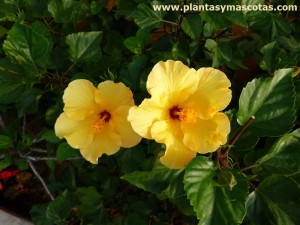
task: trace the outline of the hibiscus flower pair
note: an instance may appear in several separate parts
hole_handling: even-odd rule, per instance
[[[228,118],[225,114],[220,112],[227,107],[231,99],[230,82],[224,73],[214,68],[202,68],[197,71],[184,65],[179,61],[169,61],[156,63],[149,75],[147,82],[147,89],[152,98],[146,99],[139,105],[135,107],[132,92],[124,84],[107,81],[100,83],[97,88],[90,82],[86,80],[73,80],[66,89],[63,96],[64,105],[64,111],[57,120],[55,126],[56,135],[61,138],[65,138],[72,147],[79,149],[84,158],[92,163],[96,164],[103,153],[110,155],[116,153],[121,147],[128,148],[138,144],[142,137],[155,140],[156,142],[166,144],[165,154],[160,159],[165,166],[174,169],[183,168],[198,152],[203,154],[216,151],[220,145],[225,144],[230,130],[230,123]]]

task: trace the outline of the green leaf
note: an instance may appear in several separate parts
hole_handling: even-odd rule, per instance
[[[190,45],[188,41],[184,39],[181,40],[181,41],[174,44],[172,48],[172,55],[174,59],[174,60],[178,60],[183,62],[184,64],[188,65],[190,64],[189,51],[189,47]]]
[[[41,136],[44,139],[50,143],[52,143],[56,144],[61,142],[61,141],[56,135],[54,130],[46,129],[42,131]]]
[[[144,68],[145,68],[147,60],[147,57],[144,55],[135,55],[132,60],[127,66],[121,70],[119,74],[120,80],[122,82],[127,86],[133,89],[134,90],[137,88],[139,79]]]
[[[75,205],[74,202],[74,198],[68,191],[64,191],[62,194],[55,198],[55,200],[49,203],[47,208],[46,213],[48,220],[49,220],[55,224],[60,225],[67,225],[68,223],[67,219],[71,216],[71,208]]]
[[[1,1],[0,2],[0,21],[16,21],[17,19],[17,13],[18,13],[22,3],[24,2],[21,0],[3,0]]]
[[[160,27],[163,23],[163,19],[165,12],[161,11],[154,11],[152,7],[148,4],[146,3],[142,3],[137,6],[137,7],[132,13],[130,16],[134,19],[137,25],[143,29],[151,29]]]
[[[88,11],[88,6],[82,2],[75,1],[71,0],[51,0],[48,5],[48,10],[53,17],[55,21],[61,23],[78,22],[83,19],[85,15]]]
[[[124,42],[125,47],[128,49],[132,52],[136,54],[141,54],[143,50],[144,46],[142,42],[136,37],[129,37],[125,39]]]
[[[241,223],[246,213],[245,205],[248,189],[247,181],[244,176],[237,172],[231,171],[237,183],[231,190],[227,185],[223,186],[216,186],[214,179],[216,172],[213,162],[205,157],[201,156],[193,159],[186,168],[184,179],[184,188],[190,201],[192,206],[193,206],[199,220],[199,225],[204,224],[208,225],[219,224],[221,220],[223,225],[233,225]]]
[[[232,50],[228,43],[218,42],[212,39],[207,39],[205,44],[205,48],[207,48],[211,53],[212,51],[212,66],[214,67],[218,67],[222,65],[226,62],[229,62],[232,58]]]
[[[129,173],[142,168],[143,164],[144,161],[145,163],[146,157],[142,147],[138,145],[128,149],[124,149],[118,152],[117,155],[116,159],[118,160],[120,168],[123,173]]]
[[[6,35],[8,31],[5,27],[1,26],[0,27],[0,38],[1,38],[5,35]]]
[[[81,187],[77,188],[77,192],[79,199],[80,203],[78,207],[78,215],[81,217],[85,217],[85,220],[88,216],[92,220],[98,221],[96,220],[100,216],[101,219],[101,211],[103,207],[101,202],[102,198],[95,187],[94,186],[90,186],[88,187]],[[95,224],[97,223],[92,223]]]
[[[26,113],[34,113],[36,112],[38,107],[38,103],[42,95],[42,91],[38,89],[32,89],[32,90],[24,92],[20,97],[20,99],[18,100],[16,105],[18,112],[19,117],[21,117]]]
[[[211,7],[214,7],[211,5],[215,5],[214,10],[206,10],[201,12],[201,17],[208,23],[212,26],[217,29],[221,29],[226,28],[230,26],[234,23],[240,25],[247,28],[247,24],[244,18],[242,11],[238,11],[227,9],[225,7],[225,10],[221,8],[221,6],[226,7],[232,7],[236,6],[237,7],[241,7],[238,2],[239,1],[233,0],[228,0],[226,1],[226,5],[224,5],[224,1],[220,0],[214,0],[213,2],[210,0],[205,0],[203,6],[207,5]]]
[[[62,161],[68,160],[68,159],[73,157],[78,156],[78,151],[69,146],[67,142],[64,142],[59,145],[57,150],[56,155],[57,160]]]
[[[182,173],[182,170],[171,170],[165,167],[164,167],[157,170],[149,171],[137,171],[127,174],[123,175],[121,178],[138,187],[146,191],[148,191],[158,195],[162,194],[162,192],[166,190],[170,184],[171,181]]]
[[[0,149],[5,149],[11,146],[12,144],[12,140],[9,136],[1,135],[0,136]]]
[[[0,72],[0,103],[11,103],[15,102],[21,98],[27,87],[27,86],[23,77],[17,74],[8,74]]]
[[[272,71],[275,69],[276,64],[278,64],[277,60],[275,60],[275,57],[279,54],[280,50],[276,41],[269,43],[262,48],[260,50],[263,55],[262,59],[260,63],[260,67],[264,70],[271,72]]]
[[[45,68],[48,62],[50,55],[52,44],[49,43],[48,39],[39,33],[35,32],[32,28],[26,25],[18,23],[15,23],[11,30],[9,30],[6,40],[4,41],[3,48],[6,53],[10,58],[19,63],[22,64],[24,63],[31,66],[36,64],[43,68]]]
[[[238,122],[240,125],[244,125],[252,116],[256,117],[249,127],[253,133],[259,136],[276,136],[281,135],[287,132],[292,128],[295,117],[294,103],[295,99],[294,86],[291,74],[293,69],[282,69],[275,71],[274,78],[263,78],[255,79],[244,88],[239,99],[239,110],[237,114]]]
[[[247,200],[247,215],[250,220],[256,224],[278,224],[295,225],[300,224],[300,204],[299,206],[300,198],[300,190],[298,185],[291,179],[282,175],[272,175],[261,182],[254,192],[252,192]]]
[[[33,206],[30,211],[31,218],[33,223],[36,225],[54,225],[54,223],[50,221],[49,220],[46,215],[47,205],[48,204],[41,204],[37,205],[33,205]]]
[[[183,31],[187,34],[194,40],[200,39],[198,38],[200,37],[202,30],[203,22],[201,18],[200,14],[191,14],[193,15],[188,15],[183,18],[181,26],[182,26]]]
[[[88,32],[84,32],[76,33],[71,34],[66,37],[66,42],[69,46],[69,52],[70,58],[72,62],[77,63],[88,61],[90,60],[93,61],[97,60],[101,55],[101,50],[100,43],[102,35],[102,31],[92,31]]]
[[[300,137],[300,129],[296,129],[293,133],[287,134],[280,138],[270,149],[264,156],[256,161],[262,166],[262,168],[273,173],[288,174],[292,174],[300,171],[300,164],[299,166],[300,158],[300,145],[299,141]]]
[[[223,170],[218,173],[217,178],[218,183],[222,186],[227,186],[230,190],[234,189],[232,188],[237,185],[237,182],[234,176],[230,171],[226,170]]]
[[[8,155],[10,154],[5,154],[4,158],[0,160],[0,171],[1,171],[6,168],[13,164],[13,160],[12,156]]]

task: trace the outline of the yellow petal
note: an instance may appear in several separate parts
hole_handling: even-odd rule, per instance
[[[134,146],[140,142],[142,137],[135,132],[127,119],[128,114],[130,107],[131,106],[121,106],[116,110],[112,112],[112,116],[110,122],[114,125],[116,133],[120,135],[122,142],[121,146],[127,148],[132,147]]]
[[[150,130],[153,123],[154,122],[162,118],[167,116],[168,110],[164,103],[160,101],[154,97],[150,98],[152,99],[144,99],[140,106],[134,106],[130,108],[128,116],[128,119],[132,126],[133,130],[143,137],[145,138],[152,139],[151,135]]]
[[[93,138],[93,124],[96,119],[96,117],[92,116],[88,117],[84,120],[79,121],[73,120],[66,116],[66,113],[62,113],[58,118],[56,121],[55,126],[55,131],[56,135],[60,138],[65,138],[69,144],[71,146],[78,149],[91,143]]]
[[[83,157],[87,160],[94,164],[98,164],[98,158],[103,154],[111,155],[112,154],[116,153],[120,148],[121,143],[121,139],[120,136],[115,133],[113,127],[109,125],[106,125],[102,130],[94,135],[94,138],[90,145],[88,145],[84,148],[80,148],[80,151]]]
[[[98,92],[97,90],[95,99],[98,104],[106,110],[108,111],[112,111],[116,109],[117,107],[122,106],[133,106],[134,104],[133,96],[131,90],[122,83],[115,83],[112,81],[104,81],[98,85]]]
[[[169,98],[172,98],[172,94],[176,93],[176,95],[173,99],[180,97],[183,102],[191,94],[196,90],[199,79],[199,76],[196,75],[196,71],[193,69],[188,67],[181,62],[169,60],[165,62],[160,61],[154,66],[148,77],[147,84],[147,89],[150,94],[153,95],[158,91],[169,95]]]
[[[216,111],[221,111],[227,107],[231,100],[232,96],[231,91],[229,88],[231,84],[229,80],[225,74],[221,71],[213,68],[202,68],[197,71],[198,76],[200,77],[199,84],[197,90],[195,94],[197,95],[197,94],[201,96],[209,102]]]
[[[65,104],[64,109],[64,111],[68,117],[77,120],[81,120],[88,116],[96,111],[97,106],[95,100],[95,91],[97,90],[90,81],[82,79],[78,79],[71,82],[65,90],[63,97],[63,100]]]
[[[217,113],[213,119],[214,119],[218,126],[218,138],[221,144],[225,144],[227,141],[228,134],[230,133],[231,129],[230,125],[230,121],[226,114],[219,112],[221,113]]]
[[[181,127],[184,134],[183,142],[185,146],[194,151],[204,154],[209,152],[213,152],[217,150],[221,144],[225,144],[227,140],[227,136],[230,131],[230,122],[227,116],[223,113],[218,113],[210,120],[204,120],[198,119],[196,123],[190,123],[182,122]]]
[[[182,142],[183,135],[180,129],[180,124],[175,122],[158,121],[152,126],[151,133],[153,137],[156,141],[160,143],[165,143],[166,147],[165,155],[160,158],[161,163],[168,167],[172,169],[180,169],[187,165],[190,161],[190,160],[196,156],[196,152],[194,152],[187,148]]]

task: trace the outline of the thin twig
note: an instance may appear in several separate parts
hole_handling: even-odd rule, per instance
[[[43,186],[45,190],[49,196],[52,201],[54,200],[54,197],[48,188],[45,182],[38,172],[30,159],[27,159],[27,162],[31,169],[34,173],[38,179],[39,179]]]

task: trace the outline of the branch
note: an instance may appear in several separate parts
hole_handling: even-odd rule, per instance
[[[38,179],[39,179],[43,186],[45,190],[49,196],[52,201],[54,200],[54,197],[48,188],[45,182],[38,172],[30,159],[27,159],[27,162],[31,169],[34,173]]]

